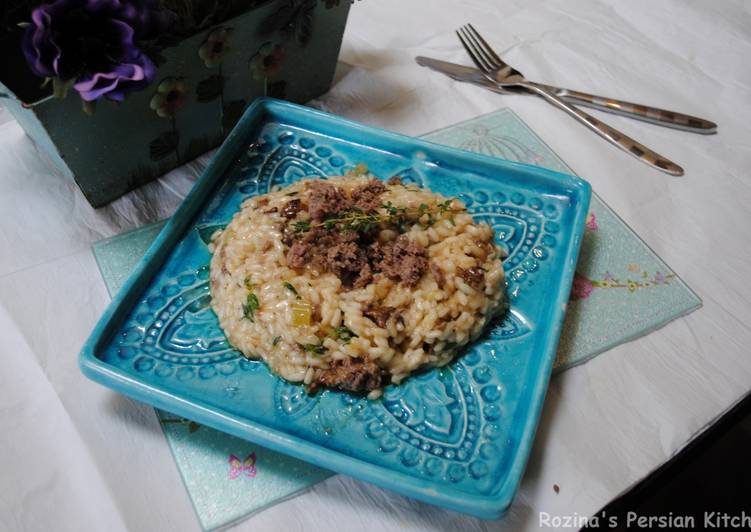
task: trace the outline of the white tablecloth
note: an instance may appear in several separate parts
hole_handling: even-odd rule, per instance
[[[423,133],[505,106],[511,107],[643,237],[704,299],[704,308],[648,336],[612,350],[553,379],[525,477],[510,514],[500,522],[484,522],[419,503],[342,476],[332,478],[303,495],[258,514],[236,527],[241,530],[329,530],[334,523],[363,531],[397,529],[437,530],[536,529],[539,513],[589,515],[664,462],[751,389],[751,312],[751,254],[748,249],[751,214],[751,66],[751,5],[743,0],[718,2],[553,0],[530,2],[526,0],[364,0],[353,6],[344,42],[336,85],[318,104],[321,108],[369,124],[409,134]],[[0,124],[0,526],[2,530],[196,530],[199,526],[152,410],[86,380],[77,369],[77,352],[109,300],[90,250],[91,242],[169,215],[187,193],[202,164],[192,164],[95,212],[73,185],[51,171],[14,121]],[[500,96],[448,80],[413,64],[417,54],[468,63],[452,30],[463,22],[473,21],[508,61],[532,79],[683,111],[719,122],[719,134],[707,138],[607,115],[607,121],[686,167],[686,176],[678,179],[658,173],[613,148],[541,100],[523,96]]]

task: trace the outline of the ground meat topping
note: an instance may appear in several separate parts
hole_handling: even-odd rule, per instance
[[[369,260],[372,265],[374,271],[380,271],[379,263],[383,260],[384,256],[384,251],[385,245],[377,241],[372,243],[367,247],[366,252]]]
[[[396,176],[391,177],[387,182],[388,185],[402,185],[402,179],[400,176],[396,175]]]
[[[459,271],[461,277],[468,285],[477,290],[481,290],[483,288],[485,279],[485,270],[479,266],[475,266],[465,270],[460,268]]]
[[[406,235],[402,234],[396,239],[395,244],[384,246],[383,251],[384,253],[383,258],[378,265],[378,269],[391,279],[396,280],[409,287],[416,285],[428,268],[428,261],[427,252],[424,247],[410,240]]]
[[[292,243],[286,255],[287,265],[291,268],[303,268],[308,262],[307,256],[312,248],[311,244],[299,240]]]
[[[300,199],[292,199],[284,206],[281,213],[284,218],[291,219],[295,217],[298,212],[302,210],[302,203]]]
[[[389,320],[396,310],[396,307],[384,306],[372,306],[363,311],[363,315],[371,320],[381,328],[384,328]]]
[[[345,285],[354,286],[358,288],[365,286],[372,280],[372,276],[366,253],[354,242],[349,241],[337,243],[326,251],[325,268],[339,277]]]
[[[428,268],[427,250],[402,234],[395,241],[385,243],[374,241],[380,231],[377,222],[355,230],[339,225],[336,217],[342,214],[371,216],[381,205],[381,196],[387,189],[383,182],[373,179],[351,191],[351,198],[341,189],[325,181],[313,181],[308,186],[307,210],[311,221],[290,222],[282,230],[282,240],[289,248],[287,252],[287,263],[289,267],[298,269],[308,266],[335,274],[346,288],[362,288],[371,283],[374,275],[381,272],[387,277],[409,287],[416,285]],[[280,213],[289,220],[295,217],[304,207],[300,199],[289,200]],[[302,223],[302,232],[297,228]]]
[[[330,232],[319,227],[310,230],[300,237],[293,234],[291,243],[287,253],[287,265],[292,268],[302,268],[308,265],[333,273],[339,277],[345,287],[361,288],[372,282],[372,271],[365,248],[361,244],[359,234],[354,231]]]
[[[317,221],[321,221],[350,208],[350,202],[339,188],[324,181],[312,181],[309,185],[310,193],[308,199],[308,210],[312,220]]]
[[[368,359],[350,358],[348,357],[344,359],[336,362],[332,367],[321,374],[317,379],[317,383],[323,386],[356,393],[365,393],[381,387],[384,383],[384,372],[377,364]]]
[[[378,209],[381,205],[380,197],[386,189],[385,185],[377,179],[373,179],[366,184],[359,186],[353,190],[351,195],[353,206],[361,210],[366,213],[372,212]]]

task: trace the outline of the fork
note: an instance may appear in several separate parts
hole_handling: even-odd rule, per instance
[[[542,87],[528,81],[520,72],[504,62],[494,51],[470,23],[456,31],[462,44],[474,63],[487,79],[502,88],[521,88],[536,94],[540,96],[555,106],[564,111],[612,144],[648,165],[671,175],[680,176],[684,174],[683,168],[640,143],[585,112],[567,103],[557,96]]]

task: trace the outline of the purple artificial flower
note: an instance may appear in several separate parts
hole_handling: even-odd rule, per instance
[[[34,74],[72,82],[84,101],[92,101],[104,96],[111,100],[122,101],[127,93],[143,89],[153,81],[156,71],[154,63],[139,47],[140,42],[155,38],[170,28],[177,18],[173,13],[161,8],[156,0],[56,0],[51,3],[41,5],[32,11],[32,22],[24,34],[22,46],[27,62]]]

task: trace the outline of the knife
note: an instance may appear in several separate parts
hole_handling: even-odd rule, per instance
[[[716,133],[717,125],[711,121],[688,115],[624,101],[542,84],[535,84],[541,88],[554,94],[568,103],[579,105],[639,120],[658,125],[682,130],[695,133],[706,134]],[[470,67],[422,56],[417,56],[416,61],[419,65],[432,69],[458,81],[472,83],[501,94],[528,92],[523,89],[518,90],[511,90],[500,88],[486,78],[480,70]]]

